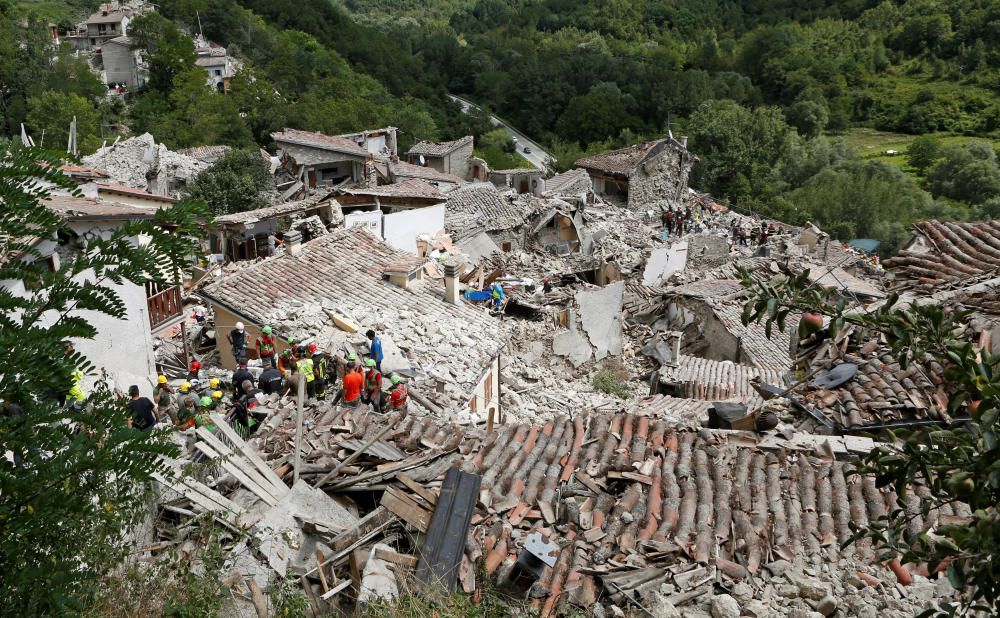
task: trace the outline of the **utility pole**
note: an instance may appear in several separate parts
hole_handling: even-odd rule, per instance
[[[300,373],[298,380],[297,407],[296,432],[295,443],[294,472],[294,479],[293,484],[298,482],[300,476],[301,460],[301,447],[303,428],[303,413],[306,381],[304,375]]]

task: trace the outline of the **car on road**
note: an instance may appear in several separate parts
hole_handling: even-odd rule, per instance
[[[531,154],[532,152],[531,148],[526,146],[523,148],[523,152],[526,154]]]

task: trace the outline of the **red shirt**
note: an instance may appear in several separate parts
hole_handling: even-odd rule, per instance
[[[406,387],[402,384],[398,384],[390,393],[390,403],[393,409],[398,409],[404,407],[408,400]]]
[[[364,378],[360,373],[354,372],[350,372],[343,378],[344,400],[346,402],[352,402],[356,400],[360,397],[361,391],[364,385]]]

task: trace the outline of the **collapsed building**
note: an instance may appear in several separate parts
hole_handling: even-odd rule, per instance
[[[592,179],[595,191],[604,198],[618,201],[632,209],[644,208],[650,204],[663,201],[672,206],[678,206],[687,193],[689,172],[696,159],[687,149],[687,139],[683,136],[680,141],[670,137],[638,144],[576,160],[575,165],[586,170]]]

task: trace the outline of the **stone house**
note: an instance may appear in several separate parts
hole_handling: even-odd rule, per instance
[[[119,36],[106,41],[101,49],[101,57],[104,69],[104,80],[107,85],[124,84],[130,87],[140,87],[146,83],[146,71],[141,66],[140,52],[128,36]]]
[[[357,142],[348,138],[286,128],[280,132],[271,133],[271,137],[278,146],[280,159],[293,178],[298,178],[305,186],[312,188],[321,185],[333,185],[346,181],[359,182],[366,178],[366,163],[372,154],[364,147],[359,146]]]
[[[412,164],[430,167],[440,172],[457,176],[464,179],[477,178],[481,176],[482,170],[473,169],[473,162],[474,140],[472,136],[466,136],[457,140],[446,142],[433,142],[425,140],[413,145],[405,155],[407,161]]]
[[[679,205],[687,193],[689,172],[696,158],[687,151],[685,136],[679,142],[672,137],[668,137],[576,160],[575,165],[586,170],[592,179],[595,192],[602,197],[626,204],[628,208],[636,210],[644,209],[657,202],[665,202],[671,205]]]
[[[269,248],[267,238],[269,234],[275,233],[280,240],[285,232],[294,228],[297,222],[315,217],[324,229],[328,226],[341,223],[343,219],[339,207],[335,201],[324,193],[314,193],[307,198],[254,210],[218,216],[214,220],[215,229],[210,232],[209,243],[209,251],[215,255],[223,255],[227,261],[251,260],[268,256]],[[309,235],[304,239],[309,240],[313,237]]]
[[[196,44],[196,56],[195,65],[206,71],[206,84],[222,92],[228,91],[231,78],[235,75],[237,63],[232,57],[228,56],[226,48],[199,38]]]
[[[473,183],[454,190],[447,195],[445,222],[445,228],[455,242],[460,242],[484,231],[503,252],[521,251],[525,243],[525,230],[529,212],[522,203],[514,203],[513,196],[502,194],[492,183]]]
[[[84,23],[86,30],[86,50],[92,50],[102,48],[105,43],[111,39],[126,35],[128,24],[131,19],[126,12],[119,10],[113,10],[107,5],[102,5],[101,9],[90,16]]]

